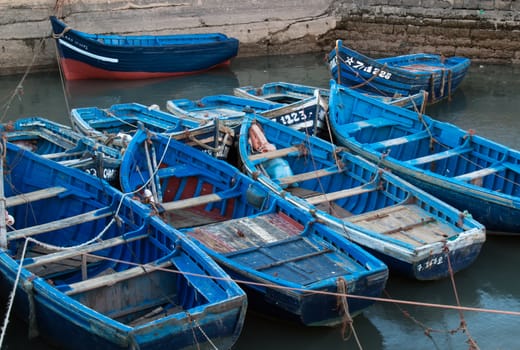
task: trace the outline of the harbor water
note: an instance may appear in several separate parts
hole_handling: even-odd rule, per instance
[[[344,331],[340,328],[310,328],[276,319],[268,318],[253,310],[249,310],[241,336],[236,344],[235,349],[297,349],[301,350],[322,349],[469,349],[473,340],[480,349],[520,349],[520,272],[520,236],[500,236],[489,233],[478,260],[469,268],[456,274],[453,280],[448,279],[430,282],[411,281],[391,274],[383,298],[361,315],[355,317],[351,327]],[[70,126],[69,109],[77,107],[97,106],[103,108],[120,103],[137,102],[147,105],[156,104],[164,110],[167,100],[180,98],[197,99],[207,95],[232,94],[232,88],[247,85],[257,86],[270,81],[286,81],[328,88],[330,77],[322,54],[234,59],[229,69],[219,69],[201,74],[168,79],[135,81],[83,81],[63,82],[58,71],[30,74],[22,81],[22,75],[0,77],[0,99],[2,122],[30,116],[41,116]],[[443,101],[427,108],[427,115],[451,123],[520,150],[520,101],[517,97],[520,92],[520,66],[492,66],[473,63],[465,79],[450,101]],[[39,338],[27,340],[27,325],[10,316],[3,349],[54,349]],[[466,309],[461,311],[455,308],[457,301]],[[461,325],[466,325],[467,332],[463,332]]]

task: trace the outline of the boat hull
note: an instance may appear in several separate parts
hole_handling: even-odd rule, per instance
[[[401,177],[473,217],[485,226],[488,232],[517,235],[520,230],[520,189],[518,185],[520,178],[520,153],[505,146],[463,130],[451,124],[440,122],[423,115],[419,119],[416,114],[376,103],[351,90],[345,89],[331,81],[334,91],[330,93],[335,105],[331,104],[331,117],[332,129],[337,142],[353,152],[381,165]],[[353,111],[350,107],[355,99],[358,110]],[[375,121],[383,121],[388,125],[375,124]],[[360,120],[353,115],[365,116]],[[370,109],[371,113],[367,114],[365,109]]]
[[[470,59],[462,57],[450,57],[446,58],[439,55],[423,54],[413,54],[380,59],[374,59],[361,54],[344,45],[342,40],[337,40],[336,46],[329,54],[328,59],[331,76],[339,84],[364,91],[380,94],[391,97],[395,95],[408,96],[418,93],[422,90],[428,92],[428,102],[433,103],[452,96],[464,78],[470,65]]]
[[[54,17],[51,17],[51,23],[59,54],[62,69],[67,80],[90,79],[141,79],[190,74],[201,72],[223,65],[229,64],[230,60],[238,54],[239,41],[219,33],[209,34],[190,34],[163,36],[122,36],[89,34],[71,29]]]
[[[123,195],[104,181],[91,177],[78,170],[65,167],[8,143],[4,166],[5,205],[14,222],[10,223],[6,235],[7,247],[0,250],[0,294],[6,298],[14,289],[13,311],[29,324],[29,336],[39,335],[60,348],[94,349],[153,349],[158,347],[179,348],[214,347],[213,341],[228,349],[233,345],[242,329],[247,305],[246,295],[211,259],[180,233],[151,215],[147,207]],[[26,244],[28,237],[32,243]]]

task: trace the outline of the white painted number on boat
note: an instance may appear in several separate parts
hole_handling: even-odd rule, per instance
[[[429,269],[435,266],[436,265],[440,265],[444,263],[444,257],[442,256],[436,256],[423,263],[417,265],[417,271],[421,271]]]
[[[103,179],[108,180],[110,180],[114,178],[116,174],[114,169],[105,168],[104,170],[103,168]],[[97,177],[98,175],[98,173],[96,169],[94,168],[89,168],[84,171],[91,175]]]
[[[291,125],[302,122],[306,121],[308,119],[312,118],[312,112],[307,115],[304,110],[299,110],[301,111],[294,112],[281,116],[278,118],[278,122],[282,123],[284,125]]]
[[[345,63],[353,68],[370,74],[375,75],[388,80],[392,75],[392,73],[386,71],[379,68],[368,65],[364,62],[349,56],[347,56],[344,60]],[[331,69],[338,64],[334,62],[335,60],[330,61]]]

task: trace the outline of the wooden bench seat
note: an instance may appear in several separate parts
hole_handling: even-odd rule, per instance
[[[58,152],[56,153],[44,154],[40,155],[44,158],[49,159],[54,159],[64,157],[77,157],[81,156],[86,152]]]
[[[400,137],[391,139],[389,139],[374,143],[370,144],[369,147],[373,149],[377,149],[386,148],[403,144],[420,140],[426,138],[430,137],[427,131],[421,131],[421,132]]]
[[[112,285],[122,281],[150,273],[157,270],[171,266],[171,262],[169,260],[158,265],[151,264],[138,266],[123,271],[112,273],[82,281],[69,285],[69,289],[65,291],[65,295],[72,295],[85,292],[91,290]]]
[[[335,166],[329,168],[313,170],[308,172],[298,174],[291,176],[282,177],[277,179],[280,184],[285,185],[293,184],[298,182],[302,182],[308,180],[315,179],[326,176],[342,172],[345,169],[339,169]]]
[[[476,180],[492,174],[503,170],[505,169],[504,165],[500,164],[498,164],[493,166],[484,168],[467,173],[454,177],[456,179],[462,181],[470,181],[474,182]]]
[[[39,234],[57,230],[100,219],[110,216],[114,214],[108,207],[97,209],[89,212],[58,220],[46,223],[8,232],[7,237],[8,241],[32,236]]]
[[[372,119],[361,120],[354,122],[341,126],[342,131],[345,131],[350,133],[359,131],[364,128],[371,127],[375,127],[375,128],[387,126],[398,125],[398,122],[387,118],[370,118]]]
[[[280,158],[292,154],[290,153],[295,153],[299,154],[301,149],[297,146],[292,146],[290,147],[289,147],[268,152],[253,154],[249,156],[249,160],[250,160],[256,163],[260,163],[270,159]]]
[[[6,198],[6,207],[12,207],[18,205],[27,203],[43,199],[51,198],[67,191],[66,187],[56,186],[34,191],[33,192],[25,193],[20,194]]]
[[[173,201],[164,203],[161,203],[162,208],[166,211],[170,211],[174,210],[187,208],[210,203],[221,201],[223,197],[216,193],[210,193],[212,194],[203,195],[195,197],[178,200]]]
[[[147,233],[126,238],[121,236],[110,239],[97,243],[91,244],[78,248],[64,250],[40,256],[27,259],[24,261],[23,266],[28,269],[43,265],[61,261],[62,260],[69,259],[80,255],[97,251],[123,244],[128,243],[148,237]]]
[[[180,209],[184,209],[201,205],[208,204],[221,201],[222,200],[233,198],[239,195],[239,192],[237,192],[236,188],[231,188],[224,191],[202,195],[197,196],[189,198],[174,200],[169,202],[161,203],[160,204],[165,211],[171,211]]]
[[[413,166],[420,165],[428,163],[435,161],[440,160],[470,152],[472,148],[467,147],[465,148],[457,148],[451,149],[444,151],[435,153],[425,156],[409,160],[404,163],[406,163]]]
[[[306,201],[313,205],[325,202],[333,201],[339,199],[345,198],[366,193],[373,191],[377,189],[377,187],[373,185],[364,185],[362,186],[356,187],[328,193],[318,195],[311,197],[306,198]]]

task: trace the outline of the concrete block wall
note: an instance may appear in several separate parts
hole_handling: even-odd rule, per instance
[[[369,55],[378,57],[416,52],[426,52],[442,54],[446,56],[455,55],[466,56],[477,62],[520,64],[520,1],[513,0],[367,0],[365,1],[338,1],[336,8],[338,18],[336,30],[325,38],[324,42],[339,38],[343,39],[345,43],[357,50]]]
[[[58,14],[71,28],[94,33],[142,34],[165,34],[207,32],[222,32],[241,41],[239,56],[291,54],[306,52],[327,52],[333,49],[336,38],[341,38],[350,46],[368,55],[383,56],[413,52],[426,52],[467,56],[476,61],[520,64],[520,0],[289,0],[285,1],[263,0],[187,0],[180,2],[165,0],[0,0],[0,75],[22,72],[29,66],[34,70],[56,68],[56,50],[50,31],[49,15]]]

